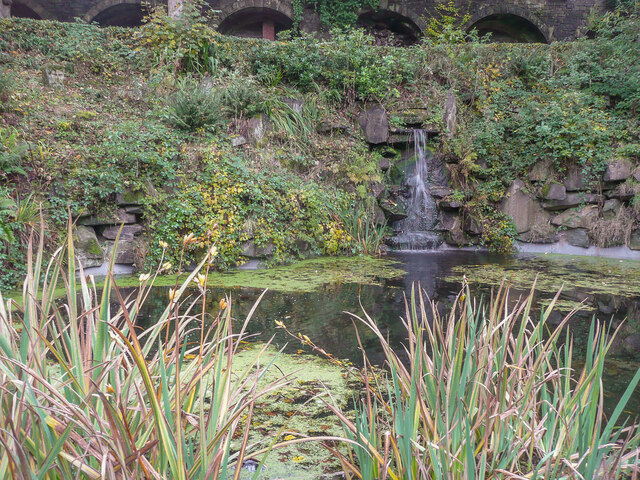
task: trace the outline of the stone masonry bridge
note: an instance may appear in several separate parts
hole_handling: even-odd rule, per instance
[[[481,34],[491,32],[494,41],[543,42],[572,39],[585,33],[588,14],[593,10],[600,11],[606,8],[607,0],[457,0],[462,12],[468,12],[470,18],[466,28],[477,28]],[[139,25],[150,7],[149,1],[139,0],[0,0],[0,16],[10,16],[71,21],[76,18],[102,25],[134,26]],[[292,0],[207,0],[208,5],[214,10],[218,29],[224,33],[248,37],[261,37],[271,39],[280,31],[290,28],[294,21]],[[361,26],[380,31],[391,32],[405,44],[417,41],[426,27],[425,22],[433,13],[437,0],[380,0],[379,8],[361,10],[358,22]],[[300,23],[300,29],[309,32],[322,31],[320,20],[313,9],[306,8]]]

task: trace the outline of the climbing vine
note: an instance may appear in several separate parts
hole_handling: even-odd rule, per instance
[[[307,5],[311,6],[318,14],[323,25],[330,27],[345,28],[353,25],[357,22],[360,10],[364,8],[377,8],[380,0],[293,0],[294,24],[297,27],[302,19],[304,7]]]

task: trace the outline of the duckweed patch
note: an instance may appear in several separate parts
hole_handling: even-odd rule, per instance
[[[284,354],[271,347],[261,356],[264,362],[274,361],[273,366],[262,381],[265,385],[281,375],[292,375],[292,383],[267,397],[255,406],[250,442],[264,442],[282,431],[279,441],[291,440],[299,435],[312,436],[340,436],[344,434],[337,417],[327,408],[321,398],[337,405],[344,410],[360,385],[351,380],[347,370],[324,359],[305,354]],[[275,449],[267,458],[258,479],[273,479],[310,480],[324,477],[341,470],[339,463],[318,441]],[[255,344],[234,356],[234,367],[238,372],[250,365],[263,345]],[[252,479],[255,472],[243,469],[242,479]]]
[[[402,277],[405,273],[398,265],[396,261],[371,257],[321,257],[313,259],[304,260],[291,265],[280,266],[263,270],[239,270],[218,273],[213,271],[208,277],[208,285],[224,288],[231,288],[242,287],[272,290],[291,293],[315,291],[328,284],[338,284],[355,283],[369,285],[380,285],[385,280]],[[158,287],[176,285],[176,275],[160,276],[153,284]],[[139,282],[136,276],[118,277],[118,286],[123,287],[139,286]]]
[[[580,305],[582,300],[594,295],[610,295],[626,297],[640,296],[640,262],[634,261],[592,257],[582,257],[559,255],[516,256],[508,264],[468,265],[454,267],[446,280],[450,282],[459,283],[463,275],[473,284],[494,287],[507,280],[514,289],[530,289],[535,280],[538,294],[544,297],[553,296],[561,287],[565,293],[571,292],[568,299],[566,294],[555,308],[560,311],[568,311]],[[583,309],[592,309],[591,305],[585,305]]]

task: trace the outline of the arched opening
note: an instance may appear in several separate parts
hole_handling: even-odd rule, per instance
[[[19,2],[14,1],[11,5],[10,13],[11,17],[24,18],[37,19],[41,19],[41,16],[29,7]]]
[[[421,35],[421,29],[409,18],[388,10],[376,10],[366,12],[360,15],[357,22],[357,26],[365,29],[368,33],[374,37],[375,45],[398,46],[408,46],[417,43]]]
[[[283,13],[273,9],[262,7],[250,7],[238,11],[231,14],[221,22],[218,28],[220,32],[225,34],[248,38],[263,38],[271,40],[275,40],[277,34],[282,31],[291,29],[293,25],[293,20]]]
[[[121,3],[110,7],[97,14],[92,20],[93,21],[104,27],[109,26],[134,27],[142,25],[144,17],[147,13],[141,4]]]
[[[501,43],[547,43],[547,39],[538,27],[530,21],[517,15],[509,14],[494,14],[483,18],[471,25],[470,30],[475,28],[481,37],[489,35],[492,42]]]

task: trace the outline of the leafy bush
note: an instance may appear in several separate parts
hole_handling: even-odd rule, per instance
[[[158,204],[150,205],[151,220],[150,229],[154,241],[149,250],[149,262],[160,262],[163,252],[158,246],[160,241],[167,242],[171,247],[166,254],[174,265],[178,265],[180,252],[177,248],[185,235],[193,234],[197,240],[196,249],[186,253],[185,261],[193,262],[211,234],[218,247],[217,266],[224,268],[243,261],[243,243],[253,241],[257,246],[272,245],[272,262],[282,262],[312,253],[338,253],[329,250],[328,243],[339,226],[330,212],[343,211],[351,200],[346,194],[308,182],[304,182],[294,175],[279,172],[255,171],[248,168],[241,159],[233,157],[230,151],[216,146],[207,154],[197,182],[184,182],[171,197],[158,199]],[[338,251],[350,251],[350,242],[341,242]],[[301,250],[304,243],[310,251]]]
[[[201,128],[210,127],[214,127],[220,123],[222,119],[221,110],[221,100],[215,93],[204,88],[192,81],[181,82],[181,84],[178,89],[170,99],[168,107],[169,109],[168,120],[178,127],[187,130],[194,131]]]

